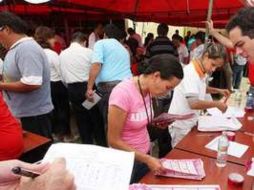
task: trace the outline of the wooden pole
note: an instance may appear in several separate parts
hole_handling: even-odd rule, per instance
[[[207,21],[210,21],[211,19],[213,7],[213,0],[209,0],[209,4],[207,17]],[[206,43],[208,43],[209,30],[207,26],[206,27]]]

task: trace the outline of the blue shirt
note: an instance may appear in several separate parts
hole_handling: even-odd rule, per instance
[[[102,39],[104,40],[97,41],[94,46],[94,52],[92,60],[92,63],[101,63],[102,65],[101,70],[99,74],[96,79],[96,83],[103,82],[119,80],[122,80],[126,78],[130,78],[132,75],[130,67],[130,56],[128,52],[124,46],[119,42],[115,39]]]

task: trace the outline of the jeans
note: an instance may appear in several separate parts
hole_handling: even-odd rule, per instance
[[[78,128],[82,142],[82,143],[89,144],[93,144],[93,139],[96,139],[95,140],[98,145],[105,146],[107,145],[106,140],[105,130],[104,130],[102,117],[100,113],[99,112],[97,105],[95,105],[92,109],[88,110],[82,106],[82,104],[85,100],[85,95],[87,88],[87,82],[76,82],[78,83],[74,83],[68,84],[68,90],[69,98],[72,104],[73,109],[76,119]]]
[[[60,80],[56,82],[51,82],[51,94],[52,100],[54,107],[54,109],[52,113],[52,127],[53,133],[60,135],[70,135],[71,131],[70,130],[70,111],[68,93],[67,89]]]
[[[240,65],[234,64],[233,67],[233,88],[235,89],[239,89],[241,82],[241,81],[243,74],[244,65]]]

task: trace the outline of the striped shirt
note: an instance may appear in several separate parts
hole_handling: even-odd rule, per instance
[[[174,46],[170,39],[167,37],[158,36],[152,43],[148,46],[146,54],[147,57],[151,57],[160,54],[171,54],[177,57],[178,57],[177,49]]]

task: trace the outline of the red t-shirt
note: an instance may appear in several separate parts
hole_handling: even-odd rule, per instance
[[[13,159],[17,158],[22,154],[24,146],[23,141],[22,129],[19,122],[13,117],[6,104],[3,99],[1,92],[0,93],[0,138],[1,136],[0,145],[0,161],[4,160]]]
[[[248,70],[249,68],[248,75],[248,76],[251,86],[254,86],[254,63],[249,63]]]

